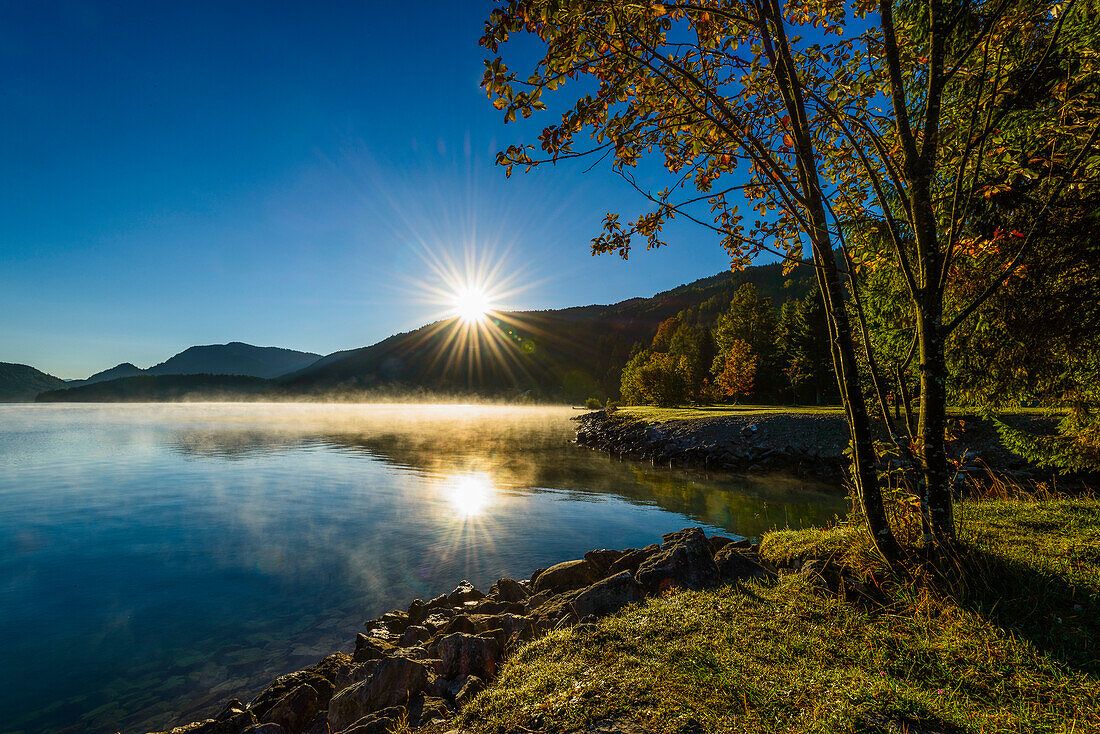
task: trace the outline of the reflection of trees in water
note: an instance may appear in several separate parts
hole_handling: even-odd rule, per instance
[[[476,418],[401,419],[368,423],[360,430],[334,430],[322,423],[300,425],[275,423],[270,427],[206,427],[177,431],[168,442],[172,449],[188,456],[232,460],[304,451],[334,451],[359,455],[405,472],[432,477],[444,477],[471,472],[487,473],[500,490],[522,492],[563,491],[574,501],[598,500],[609,494],[633,503],[653,505],[747,535],[757,535],[775,526],[819,525],[844,512],[847,506],[838,487],[779,475],[755,477],[707,475],[696,471],[666,470],[631,461],[619,461],[572,444],[572,427],[557,417],[551,419],[526,416],[510,419],[507,415]]]

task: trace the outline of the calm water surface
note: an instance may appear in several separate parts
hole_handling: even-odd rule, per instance
[[[309,665],[335,650],[349,650],[363,620],[417,598],[433,598],[466,577],[485,590],[498,576],[526,577],[536,568],[578,557],[591,548],[643,546],[689,524],[748,537],[773,527],[821,524],[844,509],[836,489],[778,477],[755,481],[674,471],[620,461],[572,445],[574,410],[453,406],[219,405],[0,405],[0,707],[3,731],[141,732],[200,717],[232,695],[247,700],[276,675]]]

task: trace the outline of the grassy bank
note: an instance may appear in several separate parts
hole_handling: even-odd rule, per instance
[[[872,557],[859,527],[779,532],[765,536],[761,552],[778,563],[794,558],[828,557],[873,580],[879,602],[850,603],[800,574],[785,575],[778,581],[703,592],[681,592],[654,599],[590,626],[556,632],[526,647],[505,665],[496,683],[465,709],[456,724],[472,732],[582,731],[599,721],[635,724],[656,732],[951,732],[1100,731],[1100,505],[1094,497],[1040,501],[972,501],[959,506],[959,527],[966,551],[942,573],[918,568],[905,578],[888,573]]]
[[[652,406],[625,406],[617,409],[623,416],[652,423],[694,419],[721,418],[735,416],[759,416],[782,415],[809,416],[844,416],[843,409],[839,406],[811,406],[755,405],[740,405],[685,406],[673,408],[664,408]],[[1039,417],[1059,415],[1060,410],[1048,408],[1019,408],[998,412],[1003,416],[1020,416]],[[966,408],[958,407],[947,410],[950,417],[963,417],[972,415],[974,411]]]

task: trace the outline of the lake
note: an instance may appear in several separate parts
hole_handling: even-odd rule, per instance
[[[208,715],[230,696],[248,701],[274,676],[312,664],[332,651],[349,650],[365,619],[450,590],[464,578],[485,590],[498,577],[526,578],[534,569],[582,556],[590,548],[641,547],[687,525],[753,538],[773,527],[823,524],[847,508],[837,488],[784,477],[744,478],[713,476],[621,461],[573,445],[573,409],[469,406],[249,404],[77,405],[0,405],[0,702],[6,732],[141,732]]]

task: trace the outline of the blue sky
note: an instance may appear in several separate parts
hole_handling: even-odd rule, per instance
[[[426,260],[472,256],[506,274],[517,289],[500,305],[517,308],[553,308],[647,295],[720,271],[729,261],[712,236],[692,226],[670,228],[674,247],[631,257],[591,257],[588,244],[608,210],[634,215],[644,203],[605,167],[586,174],[577,162],[506,178],[493,163],[494,151],[512,142],[535,142],[537,130],[557,115],[506,126],[479,88],[484,50],[476,44],[491,3],[467,0],[409,5],[367,2],[51,2],[6,0],[0,14],[0,238],[0,361],[21,362],[66,378],[81,377],[127,360],[148,367],[191,345],[237,340],[325,353],[369,344],[434,319],[442,308],[424,295],[439,284]]]

